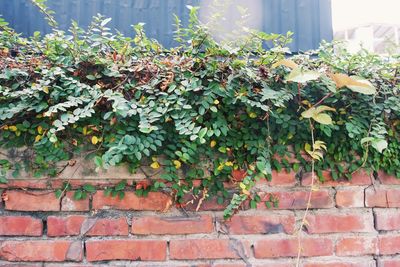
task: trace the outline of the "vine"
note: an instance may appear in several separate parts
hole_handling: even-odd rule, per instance
[[[209,25],[203,25],[197,18],[197,8],[191,7],[189,26],[185,28],[177,17],[176,47],[168,49],[146,36],[143,24],[134,25],[134,38],[112,33],[107,25],[111,20],[98,14],[86,31],[73,22],[69,33],[59,30],[52,14],[43,1],[34,0],[34,4],[42,11],[54,29],[54,34],[24,38],[11,29],[4,20],[0,19],[0,139],[2,150],[0,165],[0,182],[4,183],[13,176],[18,176],[22,170],[34,173],[36,177],[57,175],[64,170],[58,163],[71,161],[80,156],[93,160],[99,169],[126,164],[132,173],[140,170],[146,175],[146,184],[136,184],[135,189],[139,195],[146,195],[149,191],[162,190],[169,191],[182,208],[187,202],[186,195],[190,194],[201,203],[209,197],[216,197],[219,203],[230,202],[224,213],[225,218],[232,217],[245,202],[253,209],[262,201],[255,188],[258,179],[272,179],[272,170],[283,171],[312,172],[312,180],[324,180],[323,170],[329,171],[333,179],[351,179],[352,174],[362,168],[372,171],[383,170],[400,178],[400,116],[399,55],[379,56],[363,50],[353,55],[338,43],[323,43],[319,49],[289,57],[286,53],[291,34],[283,35],[269,34],[242,27],[239,31],[248,34],[232,41],[217,41],[212,38]],[[123,198],[126,182],[105,189],[107,195]],[[76,198],[83,198],[97,190],[89,184],[76,191]],[[264,205],[272,208],[278,204],[276,197],[269,194]],[[59,196],[71,188],[67,182],[55,193]],[[224,187],[225,182],[237,184],[237,189],[232,191]],[[155,172],[147,173],[142,166],[149,166]]]

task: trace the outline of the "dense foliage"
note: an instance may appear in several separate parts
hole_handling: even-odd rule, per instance
[[[239,194],[235,194],[225,214],[229,217],[244,200],[250,199],[252,206],[261,199],[250,190],[257,179],[271,179],[271,169],[311,172],[310,160],[315,160],[315,170],[322,181],[322,170],[329,170],[334,179],[344,178],[351,179],[351,174],[361,168],[377,171],[381,169],[400,178],[400,111],[399,56],[382,57],[363,50],[356,54],[351,54],[338,44],[323,44],[319,50],[292,56],[288,60],[286,46],[291,37],[246,30],[247,35],[232,42],[215,42],[206,28],[197,21],[196,8],[190,8],[190,23],[185,29],[177,18],[176,47],[166,50],[157,41],[147,38],[141,24],[134,26],[135,38],[112,33],[106,26],[110,20],[97,15],[87,31],[73,23],[68,34],[59,30],[51,15],[42,7],[54,27],[54,33],[44,36],[38,34],[26,39],[14,32],[4,21],[0,21],[0,143],[4,150],[21,146],[27,150],[13,161],[1,160],[2,172],[1,182],[6,182],[7,172],[16,174],[24,168],[38,176],[58,174],[57,162],[70,160],[77,154],[92,158],[100,169],[126,162],[133,172],[144,163],[155,169],[162,167],[161,179],[155,180],[150,177],[151,185],[147,190],[156,190],[171,182],[175,199],[180,202],[186,192],[207,196],[216,195],[220,201],[232,197],[224,187],[224,181],[245,179],[238,183]],[[203,177],[201,185],[194,187],[192,181]],[[275,48],[264,49],[266,43]]]

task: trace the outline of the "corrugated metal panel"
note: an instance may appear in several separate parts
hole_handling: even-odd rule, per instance
[[[156,39],[169,48],[173,43],[173,14],[177,14],[184,22],[188,20],[188,12],[186,5],[198,5],[202,0],[48,0],[49,7],[54,10],[61,29],[67,30],[72,19],[78,21],[79,25],[86,27],[90,22],[92,17],[98,13],[114,18],[108,26],[119,30],[127,35],[132,35],[132,29],[129,25],[145,22],[145,28],[149,36]],[[332,40],[331,0],[262,0],[262,30],[266,32],[285,33],[290,30],[294,32],[294,40],[291,46],[292,51],[304,50],[317,48],[321,40]],[[30,35],[35,31],[46,33],[50,30],[43,17],[32,5],[29,0],[0,0],[0,14],[19,32]],[[243,1],[244,6],[252,0]]]

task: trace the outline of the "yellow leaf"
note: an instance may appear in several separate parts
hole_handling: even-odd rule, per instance
[[[241,182],[239,185],[242,190],[246,189],[246,185],[245,184]]]
[[[99,141],[98,137],[94,136],[92,136],[91,140],[92,144],[96,145]]]
[[[212,148],[215,147],[217,142],[214,140],[213,139],[210,143],[210,147]]]
[[[17,131],[15,132],[16,136],[20,136],[21,134],[21,132],[19,131]]]
[[[47,95],[49,92],[49,88],[46,86],[45,85],[42,89],[42,91],[46,93]]]
[[[294,69],[298,67],[298,63],[297,65],[294,61],[288,59],[285,59],[281,60],[277,62],[272,65],[272,68],[276,68],[282,65],[292,69]]]
[[[367,80],[363,78],[355,76],[351,76],[351,77],[345,74],[339,73],[335,73],[329,75],[331,78],[335,83],[337,88],[348,87],[350,90],[364,94],[375,94],[376,90],[374,86]]]
[[[44,133],[43,132],[43,130],[42,126],[39,125],[37,128],[37,132],[40,134]]]
[[[82,131],[83,135],[87,135],[87,126],[84,126]]]
[[[42,138],[42,136],[41,135],[37,135],[35,138],[35,142],[39,142]]]
[[[215,99],[217,100],[214,100],[214,104],[217,105],[220,103],[219,100]]]
[[[173,163],[174,164],[176,169],[182,168],[181,167],[181,162],[178,160],[174,160]]]
[[[157,162],[153,162],[150,166],[151,168],[156,169],[160,168],[160,164]]]
[[[220,164],[217,169],[218,171],[222,171],[224,167],[224,164]]]
[[[17,131],[17,127],[12,125],[13,126],[9,126],[8,129],[11,131],[16,132]]]
[[[249,112],[249,117],[252,118],[256,118],[257,116],[257,114],[253,112],[251,112],[250,114]]]
[[[224,165],[229,166],[233,166],[233,162],[229,161],[228,161],[224,163],[226,164]]]
[[[323,113],[319,113],[312,117],[314,120],[321,124],[326,125],[331,125],[332,123],[332,119],[329,114]]]
[[[244,189],[242,189],[242,193],[248,196],[250,195],[250,192],[248,190]]]

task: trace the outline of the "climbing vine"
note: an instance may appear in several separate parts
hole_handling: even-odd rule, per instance
[[[353,54],[337,43],[323,43],[318,50],[288,56],[286,47],[290,41],[290,35],[269,34],[245,28],[246,36],[228,42],[218,42],[211,37],[208,26],[200,23],[197,17],[197,8],[190,7],[190,19],[187,28],[176,18],[176,46],[168,49],[146,35],[142,24],[134,25],[134,38],[111,32],[107,25],[111,19],[98,15],[87,29],[82,29],[74,21],[69,32],[60,31],[54,18],[42,1],[33,1],[54,28],[53,33],[43,36],[39,32],[28,38],[23,38],[0,19],[0,144],[2,148],[0,164],[0,182],[6,183],[11,175],[18,176],[22,170],[31,172],[36,176],[57,176],[62,170],[58,163],[65,162],[69,163],[78,155],[93,160],[98,169],[126,164],[133,173],[144,165],[161,170],[156,177],[148,176],[148,183],[136,185],[138,193],[144,195],[153,190],[170,190],[179,204],[184,205],[186,193],[190,193],[203,200],[215,195],[220,203],[231,200],[225,211],[225,217],[231,217],[246,200],[253,208],[261,199],[252,188],[258,179],[271,179],[271,170],[303,172],[315,172],[320,181],[324,181],[323,170],[329,171],[333,179],[351,179],[352,174],[362,168],[372,171],[383,170],[400,178],[400,114],[399,55],[382,57],[364,50]],[[126,184],[122,182],[111,189],[107,187],[106,194],[123,198]],[[82,198],[96,189],[88,185],[78,191],[76,198]],[[238,184],[234,193],[224,187],[225,181]],[[277,205],[278,201],[272,194],[266,204],[268,208]],[[67,183],[55,193],[61,194],[71,186]],[[192,183],[200,178],[201,184]]]

